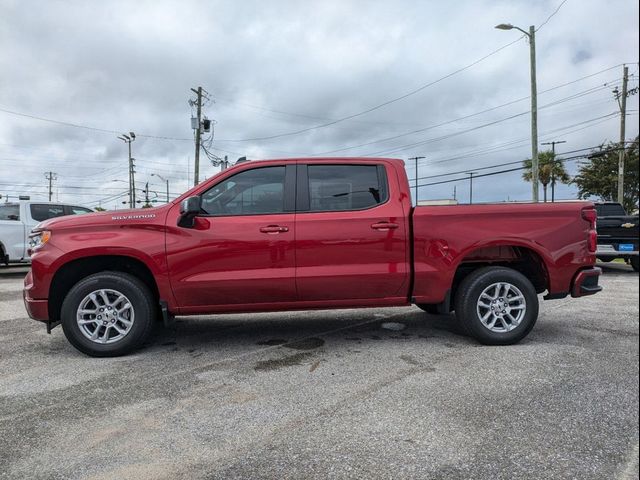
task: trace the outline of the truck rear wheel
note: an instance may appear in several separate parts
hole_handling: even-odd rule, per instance
[[[75,284],[66,296],[61,309],[61,321],[65,336],[74,347],[88,355],[98,357],[107,357],[124,355],[141,346],[150,333],[155,315],[155,304],[151,293],[146,285],[136,277],[124,273],[107,271],[92,275]]]
[[[639,256],[632,256],[630,260],[630,263],[634,271],[637,272],[639,271],[639,264],[640,260]]]
[[[516,343],[523,339],[533,328],[537,319],[539,306],[536,291],[532,284],[524,275],[512,269],[503,267],[485,267],[472,272],[462,281],[457,290],[455,301],[456,316],[462,330],[482,343],[489,345],[507,345]]]

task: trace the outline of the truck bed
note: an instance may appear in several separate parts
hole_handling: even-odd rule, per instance
[[[539,264],[547,278],[536,279],[541,286],[547,283],[549,296],[564,296],[570,291],[572,279],[580,268],[595,261],[594,254],[589,252],[587,239],[590,225],[581,215],[582,210],[591,206],[590,202],[567,202],[563,203],[529,204],[491,204],[444,206],[417,206],[412,212],[414,274],[413,299],[415,303],[435,304],[445,301],[450,294],[449,288],[461,265],[483,263],[494,265],[503,262],[521,259],[523,266]]]

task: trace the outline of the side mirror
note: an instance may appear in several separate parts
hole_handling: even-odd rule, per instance
[[[180,208],[180,216],[178,222],[178,226],[185,228],[193,228],[194,224],[194,219],[201,211],[201,196],[192,196],[182,201]]]

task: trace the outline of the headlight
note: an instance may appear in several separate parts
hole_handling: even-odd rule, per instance
[[[51,231],[45,230],[36,232],[32,232],[29,237],[29,249],[33,251],[40,248],[50,240],[51,236]]]

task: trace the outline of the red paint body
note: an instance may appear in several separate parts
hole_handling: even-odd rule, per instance
[[[51,241],[32,254],[32,268],[25,281],[25,303],[32,319],[46,320],[50,319],[48,300],[56,272],[68,262],[103,255],[131,257],[143,263],[153,275],[159,295],[172,314],[193,314],[324,308],[399,306],[414,303],[434,304],[444,302],[452,288],[457,269],[464,262],[503,262],[512,259],[515,246],[534,252],[544,272],[546,289],[551,296],[588,294],[575,279],[585,279],[598,274],[588,240],[594,227],[582,211],[593,208],[589,202],[542,204],[504,204],[424,207],[412,208],[408,181],[402,161],[386,159],[343,159],[281,160],[242,163],[204,182],[166,206],[152,209],[108,212],[53,219],[38,226],[52,232]],[[389,200],[365,211],[311,212],[235,216],[195,217],[194,229],[177,226],[182,199],[202,193],[226,178],[244,170],[271,165],[319,164],[383,164],[388,181]]]

